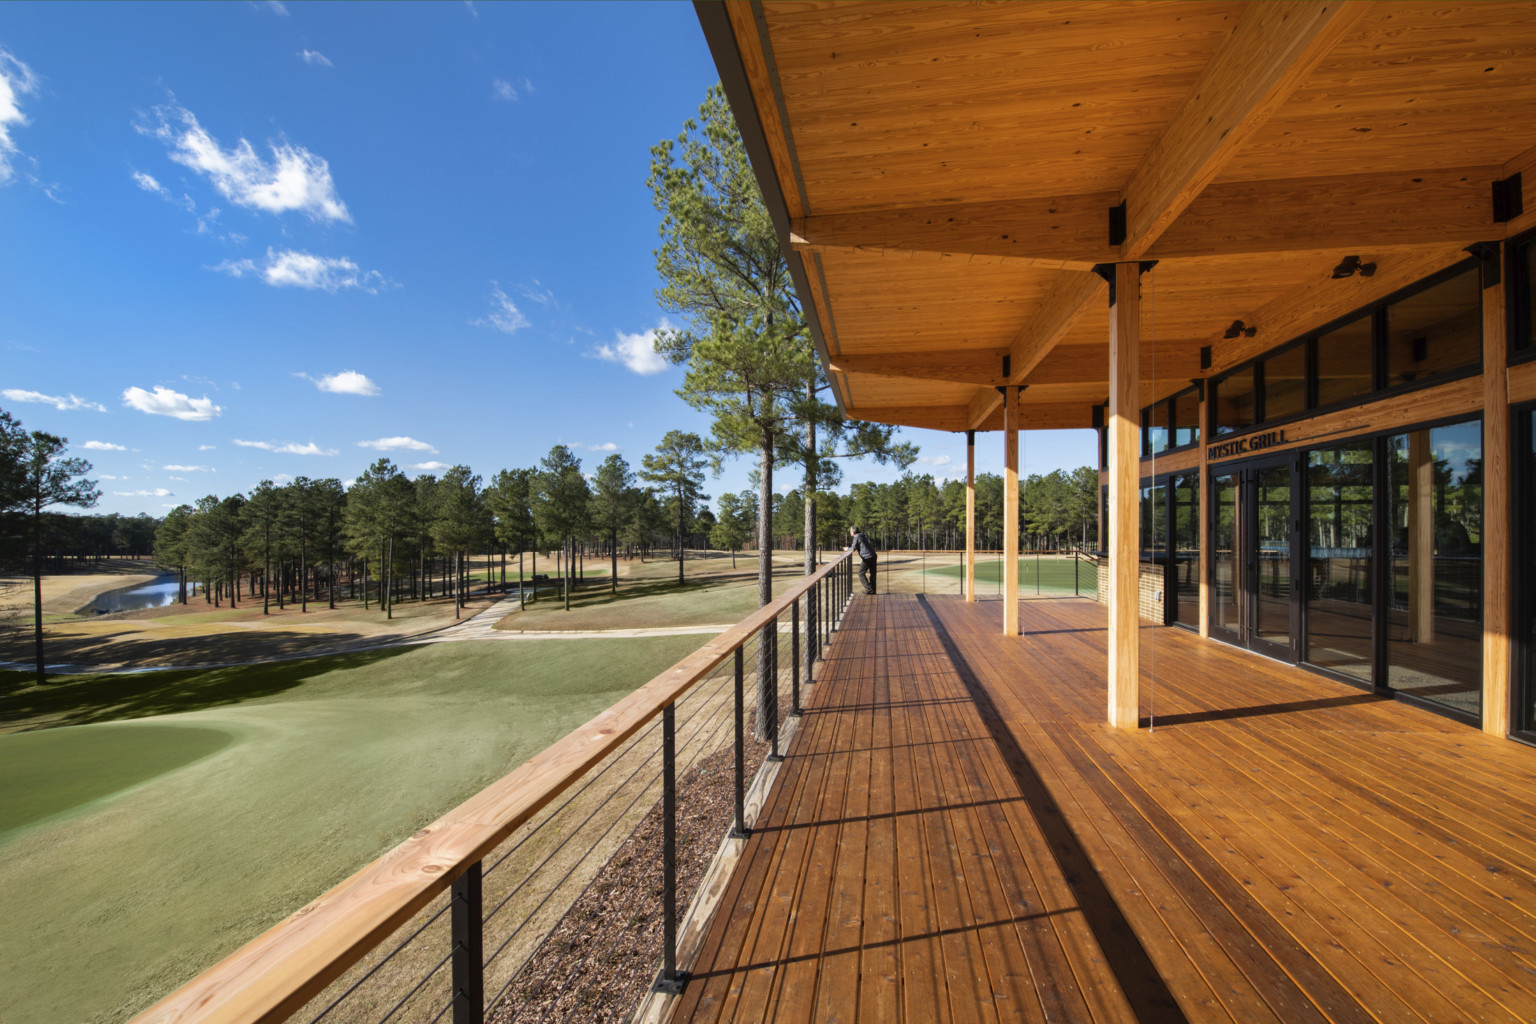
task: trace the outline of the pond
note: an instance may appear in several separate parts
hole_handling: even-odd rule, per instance
[[[159,577],[155,582],[116,589],[100,594],[89,603],[83,611],[88,614],[103,614],[169,606],[177,601],[178,585],[175,575]]]

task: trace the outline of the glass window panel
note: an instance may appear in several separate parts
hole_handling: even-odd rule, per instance
[[[1266,421],[1294,416],[1306,411],[1306,358],[1304,345],[1296,345],[1288,349],[1270,356],[1264,360],[1264,395],[1263,416]]]
[[[1521,660],[1523,684],[1521,721],[1516,723],[1516,728],[1528,732],[1536,731],[1536,415],[1527,412],[1521,415],[1523,448],[1516,456],[1522,460],[1522,486],[1519,493],[1515,522],[1527,524],[1522,531],[1522,569],[1520,585],[1523,589],[1525,649]]]
[[[1198,626],[1199,595],[1198,580],[1199,558],[1199,477],[1197,473],[1175,475],[1171,481],[1173,500],[1173,560],[1167,570],[1175,590],[1175,620],[1191,626]]]
[[[1211,628],[1235,631],[1239,628],[1237,537],[1237,500],[1238,490],[1237,475],[1229,473],[1213,473],[1211,502],[1213,518],[1211,536]]]
[[[1366,315],[1317,338],[1317,399],[1319,407],[1365,397],[1373,391],[1373,317]]]
[[[1481,333],[1481,301],[1477,269],[1473,268],[1451,279],[1395,303],[1387,309],[1387,385],[1396,386],[1476,364],[1480,361]]]
[[[1536,330],[1532,329],[1536,321],[1536,239],[1532,239],[1515,249],[1515,269],[1512,300],[1515,318],[1514,345],[1516,349],[1528,349],[1536,345]]]
[[[1253,372],[1250,366],[1221,379],[1215,385],[1216,435],[1222,436],[1246,429],[1255,424],[1255,398]]]
[[[1162,401],[1144,410],[1144,421],[1147,426],[1145,440],[1144,454],[1149,455],[1161,453],[1170,447],[1170,407],[1168,402]]]
[[[1171,401],[1173,409],[1172,424],[1172,447],[1182,447],[1199,443],[1200,438],[1199,423],[1199,403],[1197,391],[1191,389],[1175,395]]]
[[[1372,677],[1372,605],[1373,445],[1366,441],[1308,453],[1307,475],[1308,500],[1307,517],[1308,570],[1306,582],[1306,658],[1310,663],[1370,681]]]
[[[1140,514],[1141,524],[1140,533],[1141,561],[1162,563],[1166,559],[1167,531],[1166,487],[1162,483],[1154,486],[1142,488],[1140,494]]]
[[[1390,606],[1387,617],[1387,684],[1394,688],[1476,716],[1481,710],[1482,557],[1482,467],[1480,419],[1459,424],[1393,436],[1388,441],[1390,479],[1386,520],[1391,532]]]

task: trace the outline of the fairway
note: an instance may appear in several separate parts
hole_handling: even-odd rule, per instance
[[[1097,595],[1097,568],[1076,559],[1053,557],[1024,557],[1019,560],[1019,584],[1021,592],[1034,589],[1042,593]],[[984,592],[984,587],[1000,587],[1002,573],[1002,560],[978,553],[975,572],[978,590]],[[928,570],[929,575],[958,579],[963,577],[964,565],[949,565]]]
[[[8,727],[39,729],[0,735],[0,918],[0,1018],[8,1024],[122,1020],[278,921],[699,646],[704,637],[686,636],[647,639],[470,641],[215,671],[72,677],[6,694],[0,712]],[[25,675],[5,672],[0,683],[16,687]]]

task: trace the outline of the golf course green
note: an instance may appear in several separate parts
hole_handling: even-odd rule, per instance
[[[255,936],[696,648],[706,639],[694,635],[643,639],[467,641],[216,670],[57,678],[40,688],[20,673],[0,673],[0,740],[0,1018],[11,1024],[121,1021]]]
[[[1046,557],[1039,558],[1024,557],[1019,559],[1019,584],[1021,592],[1036,589],[1043,592],[1092,596],[1096,593],[1097,583],[1096,569],[1091,565],[1068,558]],[[978,554],[976,565],[977,587],[1000,585],[1002,573],[1002,561],[995,556]],[[964,573],[963,565],[949,565],[928,570],[929,575],[960,579]]]

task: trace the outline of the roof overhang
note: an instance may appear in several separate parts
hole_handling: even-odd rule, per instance
[[[696,3],[696,7],[840,406],[847,417],[944,430],[999,428],[998,386],[1026,384],[1025,428],[1088,426],[1108,392],[1108,288],[1095,265],[1156,260],[1143,288],[1142,398],[1151,402],[1465,258],[1468,245],[1505,238],[1536,224],[1536,7],[1523,3],[1158,2],[1110,3]],[[1331,270],[1351,254],[1377,266],[1375,276],[1334,279]],[[1494,208],[1499,187],[1528,212]],[[1235,319],[1257,329],[1251,336],[1224,337]]]

